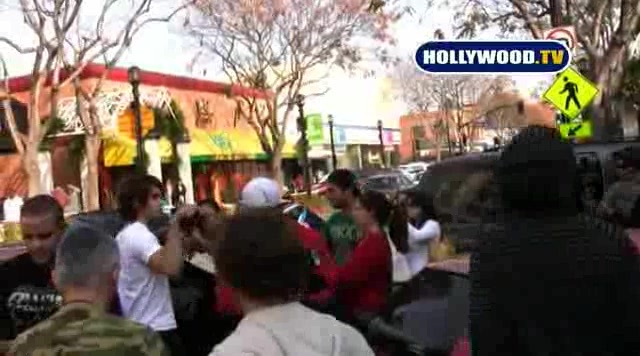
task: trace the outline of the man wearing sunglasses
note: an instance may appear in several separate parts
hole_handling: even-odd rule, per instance
[[[25,200],[21,208],[20,225],[26,252],[0,265],[0,322],[0,340],[12,339],[19,333],[47,318],[58,309],[62,301],[61,296],[57,293],[51,280],[51,275],[57,246],[65,225],[63,209],[54,197],[47,195],[38,195]]]

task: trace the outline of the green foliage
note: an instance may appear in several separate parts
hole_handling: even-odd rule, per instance
[[[170,104],[170,108],[153,108],[153,110],[155,121],[155,127],[161,134],[163,136],[174,142],[178,140],[182,136],[185,131],[184,120],[184,114],[176,101],[172,100]]]
[[[635,58],[627,62],[625,70],[625,74],[620,92],[620,97],[631,102],[636,105],[640,105],[640,58]]]
[[[82,159],[84,157],[86,150],[85,139],[85,135],[77,135],[72,137],[68,145],[69,155],[71,162],[74,167],[79,167]]]
[[[43,125],[45,132],[44,138],[40,144],[39,149],[41,151],[49,151],[51,148],[55,140],[55,136],[63,131],[64,127],[64,122],[62,119],[55,117],[57,118],[49,118],[44,120]]]
[[[169,107],[158,107],[152,108],[154,116],[155,124],[154,129],[158,131],[162,137],[166,138],[172,143],[173,167],[174,175],[178,176],[178,167],[180,158],[178,156],[176,147],[178,142],[184,135],[187,131],[184,122],[184,114],[179,105],[175,100],[172,100]],[[149,161],[148,157],[144,157],[144,166],[147,167]]]

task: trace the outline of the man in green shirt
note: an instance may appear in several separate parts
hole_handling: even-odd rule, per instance
[[[325,197],[336,211],[326,220],[324,235],[338,265],[343,265],[349,258],[358,241],[359,232],[351,216],[351,212],[356,198],[359,194],[359,190],[356,177],[351,171],[344,169],[337,169],[332,172],[327,179],[327,187],[325,193]]]

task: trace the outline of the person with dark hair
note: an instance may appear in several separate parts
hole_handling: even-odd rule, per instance
[[[118,246],[111,236],[80,222],[67,229],[58,247],[53,274],[53,281],[63,297],[63,306],[54,315],[18,336],[12,344],[9,354],[15,356],[74,354],[94,354],[156,356],[169,356],[168,352],[159,336],[145,326],[107,313],[107,309],[117,287],[119,260]]]
[[[118,284],[118,292],[123,315],[129,319],[148,326],[159,333],[173,354],[178,355],[183,354],[183,347],[177,332],[177,328],[170,291],[168,276],[175,276],[179,274],[183,263],[183,249],[182,234],[174,223],[169,230],[163,247],[152,232],[147,225],[150,219],[161,215],[162,183],[155,177],[148,175],[136,175],[123,180],[118,193],[119,212],[127,224],[116,237],[121,257],[121,266]]]
[[[308,263],[313,266],[312,271],[314,277],[318,279],[318,288],[309,288],[302,299],[305,304],[321,309],[329,306],[335,294],[335,284],[333,278],[336,266],[325,240],[320,233],[285,215],[290,223],[294,224],[295,235],[299,238],[309,256]],[[282,206],[290,202],[282,201],[282,188],[275,180],[264,177],[256,177],[247,183],[242,190],[238,206],[240,211],[261,208],[271,208],[282,213]],[[217,301],[216,310],[223,314],[229,315],[240,314],[240,309],[233,299],[229,289],[223,285],[216,286]]]
[[[392,279],[392,253],[390,241],[385,229],[393,213],[393,207],[384,194],[373,191],[366,191],[356,197],[352,212],[353,218],[361,233],[350,257],[345,264],[339,267],[336,273],[338,303],[345,308],[345,318],[348,320],[355,315],[362,312],[378,314],[387,305],[387,297],[390,291]],[[406,230],[406,219],[404,225]]]
[[[433,199],[429,199],[424,193],[416,191],[412,191],[406,193],[406,198],[407,214],[409,219],[408,230],[407,252],[403,252],[407,259],[412,275],[416,275],[425,268],[428,262],[429,250],[429,246],[430,242],[441,238],[441,230],[440,225],[436,219],[435,206],[434,208]]]
[[[206,207],[210,208],[213,212],[218,213],[223,213],[223,209],[214,199],[210,198],[208,199],[202,200],[197,203],[198,206],[202,207]]]
[[[337,264],[344,265],[348,260],[358,241],[358,234],[357,227],[351,215],[351,211],[355,203],[355,199],[359,194],[359,189],[356,176],[350,171],[346,169],[336,169],[328,176],[326,188],[324,195],[332,207],[337,210],[326,220],[324,234]]]
[[[362,335],[353,328],[338,321],[334,317],[314,311],[298,302],[308,285],[310,268],[305,250],[289,219],[276,209],[268,208],[244,209],[227,219],[224,236],[213,250],[219,278],[230,287],[243,312],[244,317],[233,333],[213,349],[211,356],[262,355],[276,356],[280,355],[373,356],[373,352]]]
[[[471,258],[470,327],[470,340],[474,356],[492,355],[628,355],[630,350],[640,350],[640,263],[632,248],[630,240],[622,236],[611,236],[593,226],[579,214],[576,181],[576,160],[571,143],[562,140],[557,129],[538,126],[529,126],[518,133],[502,152],[495,173],[504,210],[500,217],[500,228],[476,239],[479,243]]]
[[[0,308],[0,340],[11,339],[23,331],[48,317],[57,310],[61,302],[61,298],[55,289],[51,281],[51,273],[60,236],[64,230],[65,224],[63,209],[54,197],[48,195],[38,195],[25,200],[20,210],[20,225],[26,252],[5,262],[0,265]]]

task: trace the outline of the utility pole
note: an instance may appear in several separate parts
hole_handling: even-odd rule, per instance
[[[332,165],[331,169],[333,170],[337,169],[337,158],[335,149],[334,136],[334,126],[333,115],[329,114],[331,115],[328,115],[328,119],[330,138],[330,145],[331,153]]]
[[[381,161],[383,168],[386,168],[385,149],[383,135],[383,125],[382,120],[378,120],[377,123],[378,134],[380,150],[380,155]]]
[[[308,196],[311,196],[311,181],[309,160],[308,157],[309,145],[307,137],[307,130],[306,119],[304,115],[304,101],[305,97],[299,93],[295,98],[295,103],[298,109],[299,116],[297,122],[299,131],[301,135],[300,142],[302,146],[302,165],[304,177],[304,183],[306,192]]]

